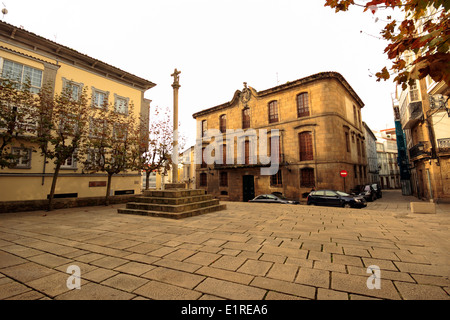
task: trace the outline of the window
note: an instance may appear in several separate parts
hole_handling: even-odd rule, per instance
[[[299,119],[301,117],[309,116],[310,114],[309,104],[308,97],[308,93],[302,93],[298,95],[297,96],[297,111]]]
[[[409,90],[410,96],[410,100],[413,101],[411,102],[420,100],[419,95],[419,91],[416,83],[414,83],[414,84],[410,86]]]
[[[9,116],[8,114],[8,119],[3,118],[0,125],[0,128],[6,128],[7,123],[12,120],[14,121],[18,128],[21,128],[23,134],[28,133],[35,133],[38,125],[38,119],[33,116],[35,110],[37,109],[33,106],[27,106],[20,105],[16,106],[12,106],[12,112],[8,110]],[[8,108],[8,103],[4,107]]]
[[[280,136],[276,136],[275,138],[274,136],[274,141],[278,141],[278,160],[280,163],[281,159],[281,145]],[[272,156],[272,137],[269,137],[268,141],[269,145],[268,147],[269,155]]]
[[[226,164],[227,160],[226,162],[227,155],[226,148],[226,144],[223,144],[222,147],[222,164]]]
[[[63,93],[68,95],[73,101],[78,101],[80,97],[84,84],[83,83],[75,82],[71,80],[69,80],[63,77],[62,79],[63,85]]]
[[[92,117],[90,118],[89,129],[89,137],[92,138],[101,138],[104,132],[103,132],[105,124],[105,120],[103,119],[97,119]]]
[[[274,175],[271,176],[270,185],[274,187],[278,187],[282,186],[282,175],[281,170],[277,170],[279,171]]]
[[[226,115],[224,114],[225,115],[221,115],[219,119],[219,123],[220,131],[221,133],[225,133],[226,131]]]
[[[12,161],[12,168],[31,168],[31,149],[27,148],[11,147],[11,152],[14,157]]]
[[[92,97],[92,101],[93,107],[100,108],[105,107],[108,102],[108,96],[109,92],[106,92],[92,87],[93,93]]]
[[[72,100],[77,101],[78,101],[80,96],[81,88],[80,86],[74,83],[70,82],[71,83],[67,83],[66,90],[68,90],[68,94],[71,96]]]
[[[114,96],[115,98],[115,111],[118,113],[124,114],[128,114],[128,105],[129,99],[124,97],[119,96],[115,94]]]
[[[205,173],[200,173],[200,186],[207,186],[207,174]]]
[[[358,122],[356,108],[353,104],[353,108],[354,120],[355,126],[358,126]]]
[[[119,123],[115,123],[113,127],[113,139],[120,141],[126,141],[128,135],[127,128],[126,124]]]
[[[80,120],[78,116],[76,114],[69,113],[61,116],[59,125],[59,129],[61,133],[62,134],[66,134],[70,136],[73,136],[79,133],[79,129],[78,125]]]
[[[313,159],[313,155],[312,136],[312,132],[303,132],[299,133],[299,143],[300,157],[300,161],[314,160]]]
[[[61,166],[61,168],[66,169],[76,169],[77,167],[76,153],[74,153],[67,159],[66,160]]]
[[[206,136],[207,126],[207,120],[203,120],[201,123],[201,137],[205,137]]]
[[[97,166],[102,166],[105,164],[105,160],[102,156],[97,148],[90,148],[88,151],[87,158],[87,162],[86,160],[85,167],[88,169],[95,169],[99,167]]]
[[[220,186],[223,187],[227,187],[228,185],[228,176],[227,172],[221,172],[220,175]]]
[[[269,104],[268,109],[269,123],[274,123],[279,121],[278,116],[278,105],[277,101],[271,101]]]
[[[42,84],[42,78],[43,72],[40,70],[11,61],[4,59],[2,69],[2,78],[6,78],[16,82],[19,89],[24,89],[28,84],[30,87],[30,92],[34,93],[38,93],[40,91]]]
[[[350,141],[349,134],[350,133],[346,132],[345,133],[346,146],[347,152],[350,152]]]
[[[245,163],[247,166],[250,162],[250,144],[248,140],[246,140],[245,143]]]
[[[243,129],[250,128],[250,109],[248,108],[246,108],[242,110],[242,127]]]
[[[354,173],[356,179],[358,177],[357,166],[358,165],[354,165]]]
[[[202,159],[201,168],[206,168],[207,166],[207,164],[205,160],[205,148],[202,148]]]
[[[315,186],[314,169],[312,168],[304,168],[300,170],[300,186],[303,187],[311,188]]]

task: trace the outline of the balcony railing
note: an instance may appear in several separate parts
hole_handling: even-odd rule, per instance
[[[439,152],[450,152],[450,138],[445,138],[441,139],[437,139],[438,147]]]
[[[409,129],[414,126],[417,122],[421,120],[422,116],[423,116],[422,101],[419,101],[409,102],[409,99],[407,99],[406,103],[408,103],[405,111],[402,115],[402,119],[401,120],[403,129]]]
[[[414,146],[409,150],[410,158],[412,159],[417,158],[422,156],[426,156],[429,154],[425,151],[425,147],[426,147],[424,143],[420,142]]]

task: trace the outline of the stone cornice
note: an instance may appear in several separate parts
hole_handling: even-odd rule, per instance
[[[349,93],[358,103],[361,108],[364,107],[364,103],[348,83],[342,75],[336,72],[322,72],[281,85],[268,89],[259,92],[251,88],[252,95],[257,97],[262,97],[288,90],[301,86],[314,82],[319,81],[330,79],[334,79],[338,81]],[[194,119],[198,117],[230,107],[239,97],[242,91],[237,90],[234,95],[231,101],[214,107],[203,110],[193,114]]]
[[[139,77],[94,58],[52,41],[25,30],[1,21],[0,22],[0,39],[6,42],[54,59],[75,66],[83,68],[89,71],[115,80],[143,90],[147,90],[157,85],[152,82]]]

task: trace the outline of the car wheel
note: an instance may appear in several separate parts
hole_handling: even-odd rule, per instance
[[[341,206],[344,208],[351,208],[351,207],[350,203],[345,203]]]

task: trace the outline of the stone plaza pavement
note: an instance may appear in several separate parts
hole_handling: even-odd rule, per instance
[[[325,300],[394,299],[427,299],[450,300],[450,205],[439,205],[436,214],[411,214],[408,202],[416,198],[402,196],[399,190],[386,190],[382,199],[369,204],[366,209],[351,209],[289,205],[227,202],[227,210],[179,220],[118,214],[116,210],[124,205],[62,209],[51,212],[44,211],[0,214],[0,299],[26,300],[45,299],[118,299],[195,300],[199,299],[260,300],[312,299]],[[70,277],[74,278],[67,267],[76,265],[81,271],[80,289],[69,289],[67,284]],[[379,281],[370,278],[367,268],[374,265],[380,268]],[[368,281],[377,287],[368,289]]]

